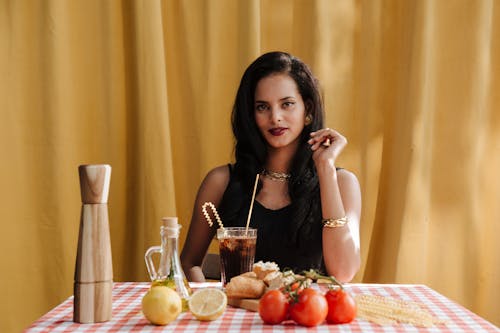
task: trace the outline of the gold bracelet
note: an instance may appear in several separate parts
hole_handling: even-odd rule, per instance
[[[336,219],[331,218],[322,220],[323,226],[323,227],[334,228],[341,227],[347,224],[348,223],[348,219],[347,216],[344,216],[344,217]]]

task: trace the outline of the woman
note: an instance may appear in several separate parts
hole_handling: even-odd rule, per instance
[[[256,256],[255,260],[274,261],[282,268],[290,268],[295,271],[320,269],[342,281],[351,281],[360,266],[359,225],[361,206],[360,188],[356,176],[347,170],[336,168],[336,160],[347,143],[346,139],[335,130],[323,127],[324,117],[323,106],[317,82],[307,65],[291,55],[281,52],[271,52],[261,56],[252,63],[245,72],[240,83],[232,113],[232,127],[236,142],[235,154],[236,164],[217,167],[209,172],[203,181],[198,192],[191,222],[181,259],[184,270],[190,281],[204,281],[200,266],[209,245],[214,236],[217,226],[209,227],[201,211],[204,202],[213,202],[217,208],[225,227],[234,226],[245,226],[249,209],[256,173],[261,175],[252,213],[250,226],[258,229]]]

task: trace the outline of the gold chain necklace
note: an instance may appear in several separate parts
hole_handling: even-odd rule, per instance
[[[287,173],[276,172],[264,169],[261,174],[263,176],[271,180],[275,181],[279,181],[284,182],[289,180],[291,176],[291,174]]]

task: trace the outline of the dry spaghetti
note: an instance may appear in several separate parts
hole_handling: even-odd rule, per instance
[[[375,295],[362,294],[355,297],[358,312],[357,315],[359,317],[381,325],[390,325],[397,322],[410,324],[422,327],[431,327],[435,325],[444,323],[444,321],[435,317],[420,305],[415,302],[404,301],[392,298]]]

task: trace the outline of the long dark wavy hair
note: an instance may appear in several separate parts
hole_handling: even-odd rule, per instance
[[[257,84],[263,78],[277,73],[289,75],[296,83],[300,94],[305,104],[306,113],[312,120],[302,131],[298,148],[291,165],[289,187],[289,193],[291,200],[292,220],[290,226],[290,241],[296,246],[300,248],[308,246],[308,241],[313,239],[313,232],[320,230],[321,208],[318,179],[312,158],[312,153],[308,141],[310,132],[323,128],[324,118],[324,110],[318,82],[307,65],[299,59],[285,52],[270,52],[259,57],[246,69],[240,82],[232,112],[232,128],[236,142],[235,149],[235,156],[236,162],[234,170],[235,176],[241,183],[242,192],[252,194],[255,176],[263,170],[267,157],[267,144],[260,132],[255,121],[255,112],[254,97]]]

